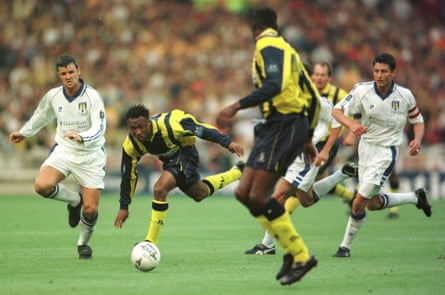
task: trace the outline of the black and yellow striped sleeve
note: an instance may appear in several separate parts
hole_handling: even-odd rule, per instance
[[[134,195],[137,183],[138,177],[137,169],[137,165],[142,153],[138,149],[137,143],[129,135],[125,140],[122,147],[121,172],[120,197],[120,201],[119,199],[121,209],[128,209],[128,207],[131,202]]]

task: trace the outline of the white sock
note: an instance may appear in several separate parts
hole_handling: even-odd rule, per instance
[[[341,246],[346,248],[351,249],[352,243],[358,232],[364,223],[365,221],[365,217],[364,217],[360,219],[355,219],[351,216],[350,216],[348,221]]]
[[[56,189],[51,197],[50,195],[49,198],[69,203],[70,205],[74,207],[80,204],[80,196],[78,192],[74,192],[69,189],[64,185],[60,183],[56,185]]]
[[[332,174],[314,183],[313,188],[313,190],[317,193],[319,197],[321,197],[325,195],[330,191],[340,182],[348,178],[348,176],[345,176],[342,172],[341,174],[341,169],[336,171]]]
[[[273,237],[267,232],[269,231],[265,231],[264,238],[263,236],[262,244],[269,248],[275,247],[275,241]]]
[[[386,193],[381,195],[385,202],[384,208],[389,208],[405,204],[417,204],[417,198],[414,192],[411,192],[407,193]]]
[[[80,229],[80,231],[79,238],[77,244],[78,245],[88,245],[89,242],[92,236],[95,229],[97,220],[97,215],[93,220],[89,219],[87,219],[82,213],[81,218],[79,225]]]
[[[315,166],[311,166],[311,167],[304,177],[303,178],[297,188],[305,192],[309,191],[309,190],[314,183],[316,177],[319,171],[319,167]]]

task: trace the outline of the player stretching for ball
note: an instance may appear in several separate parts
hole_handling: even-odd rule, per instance
[[[115,227],[120,228],[129,216],[128,209],[134,194],[138,177],[137,170],[137,163],[143,155],[149,153],[158,157],[163,163],[163,171],[153,187],[154,198],[152,206],[150,225],[145,239],[157,245],[159,241],[160,232],[164,223],[168,209],[167,194],[177,187],[194,200],[198,202],[208,197],[218,190],[241,178],[243,164],[240,162],[232,168],[225,172],[209,176],[201,180],[199,172],[199,155],[195,143],[197,137],[219,144],[238,156],[242,156],[244,152],[240,145],[232,141],[230,137],[221,133],[213,126],[200,122],[192,115],[179,110],[159,114],[150,118],[149,111],[144,105],[135,105],[130,108],[126,115],[129,133],[123,144],[121,169],[122,175],[120,191],[120,208],[114,222]]]
[[[347,127],[355,135],[360,137],[358,148],[359,174],[359,188],[353,201],[351,214],[349,218],[343,240],[338,250],[333,256],[338,257],[349,257],[352,242],[365,221],[366,210],[380,210],[404,204],[415,204],[417,208],[422,209],[427,218],[431,216],[431,207],[428,203],[426,189],[420,188],[410,193],[381,193],[381,189],[391,172],[399,155],[399,147],[402,141],[403,131],[407,121],[413,125],[414,137],[409,143],[409,155],[414,156],[419,155],[424,132],[424,123],[422,115],[416,105],[416,101],[411,91],[399,85],[394,82],[396,63],[394,57],[386,52],[376,56],[372,63],[374,81],[356,84],[348,96],[335,106],[332,113],[335,119]],[[345,115],[345,111],[356,118],[360,117],[360,122]],[[339,128],[332,131],[338,134]]]
[[[104,149],[106,121],[103,100],[99,93],[80,78],[80,69],[75,58],[69,55],[60,55],[56,62],[56,71],[63,85],[50,90],[44,95],[32,116],[19,131],[12,132],[9,136],[10,143],[19,143],[26,137],[31,137],[48,124],[56,119],[57,123],[55,142],[48,157],[43,163],[35,180],[35,191],[43,197],[67,202],[69,214],[69,226],[76,227],[80,223],[80,235],[77,243],[79,258],[87,259],[92,257],[92,249],[88,244],[95,228],[98,216],[98,207],[101,191],[104,187],[106,157]],[[80,193],[72,191],[61,183],[69,174],[73,175],[80,186]],[[82,205],[84,210],[81,215]]]

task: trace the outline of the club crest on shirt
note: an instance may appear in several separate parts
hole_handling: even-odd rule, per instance
[[[398,111],[400,107],[400,101],[396,100],[397,101],[392,101],[391,104],[391,109],[394,111]]]
[[[79,103],[78,104],[78,108],[79,114],[84,115],[88,114],[87,113],[87,103],[85,102],[81,102]]]

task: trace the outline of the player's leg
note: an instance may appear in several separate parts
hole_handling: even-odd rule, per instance
[[[67,207],[69,214],[69,225],[72,227],[76,227],[80,219],[80,213],[82,205],[81,197],[78,192],[73,191],[61,183],[71,171],[73,161],[69,158],[74,157],[74,155],[65,153],[56,147],[42,165],[40,170],[35,180],[35,189],[37,193],[47,198],[62,201],[68,203]]]
[[[78,193],[72,191],[62,184],[60,182],[65,179],[65,175],[57,169],[53,167],[49,166],[42,166],[36,178],[34,183],[35,191],[40,195],[46,198],[57,200],[69,203],[69,204],[74,207],[80,204],[80,198]]]
[[[175,178],[170,171],[164,170],[154,185],[153,189],[154,199],[152,202],[150,223],[145,239],[157,245],[159,241],[159,237],[165,220],[167,216],[168,210],[168,205],[167,196],[170,191],[174,189],[177,185]]]
[[[358,151],[359,159],[359,169],[358,173],[359,177],[359,189],[353,201],[352,206],[351,213],[349,217],[341,244],[337,251],[333,256],[336,257],[349,257],[352,243],[366,220],[366,208],[370,199],[379,194],[381,186],[380,183],[384,183],[385,177],[376,179],[375,175],[384,175],[384,171],[387,171],[388,167],[391,167],[391,155],[386,155],[384,150],[384,155],[380,155],[378,150],[373,149],[374,146],[365,142],[360,142]],[[378,156],[382,156],[382,158],[375,159],[376,154]],[[387,160],[385,156],[390,157]]]
[[[201,181],[208,187],[207,193],[205,197],[212,195],[215,192],[240,179],[244,168],[244,162],[239,161],[230,169],[221,173],[220,173],[206,177]]]
[[[101,189],[92,189],[81,186],[82,198],[82,206],[83,208],[79,224],[80,229],[78,241],[77,243],[79,256],[80,259],[88,259],[92,257],[92,250],[89,244],[91,238],[95,230],[98,217],[98,209],[99,201],[101,193]]]
[[[72,174],[80,185],[82,200],[81,204],[82,208],[79,225],[80,225],[78,242],[77,242],[79,258],[82,259],[87,259],[92,258],[92,250],[89,243],[95,230],[98,217],[98,210],[101,193],[104,188],[104,184],[106,157],[104,150],[98,150],[96,151],[91,151],[89,155],[77,155],[74,159],[71,168]]]
[[[327,194],[339,183],[350,177],[358,177],[358,165],[352,162],[348,162],[340,169],[339,169],[332,174],[314,183],[313,189],[320,197]]]
[[[399,181],[397,173],[394,169],[389,178],[389,182],[391,193],[397,193],[399,190]],[[390,219],[394,219],[399,217],[399,211],[397,206],[389,208],[389,212],[387,216]]]
[[[249,168],[245,167],[245,173],[235,194],[237,198],[242,200],[242,203],[247,205],[251,213],[265,229],[272,235],[277,238],[277,243],[288,253],[292,255],[296,261],[309,261],[310,254],[300,235],[297,233],[290,219],[288,212],[285,211],[283,206],[274,198],[269,198],[268,195],[275,182],[276,176],[274,172]],[[251,187],[243,185],[250,182],[256,184]],[[248,176],[254,176],[254,180],[250,181]]]
[[[266,230],[265,233],[261,242],[261,243],[257,244],[252,248],[245,251],[245,254],[263,255],[270,254],[275,254],[275,239]],[[278,182],[274,191],[272,197],[276,199],[280,204],[287,203],[287,195],[289,191],[292,187],[291,183],[283,176]],[[298,205],[299,203],[292,202],[293,205]],[[299,200],[293,196],[292,199]],[[298,206],[295,206],[291,209],[293,210]],[[289,168],[286,174],[288,177]]]
[[[351,213],[348,220],[344,234],[343,239],[337,251],[333,256],[336,257],[350,257],[350,251],[353,241],[357,235],[361,228],[365,222],[366,218],[366,213],[365,209],[368,201],[359,191],[353,201]]]
[[[199,155],[195,146],[190,146],[182,149],[178,159],[181,163],[181,165],[176,165],[170,171],[175,177],[179,187],[190,197],[198,202],[210,196],[215,192],[240,179],[244,168],[244,162],[240,161],[235,164],[231,169],[214,175],[211,175],[200,180],[199,167]],[[170,163],[175,161],[169,161]]]

